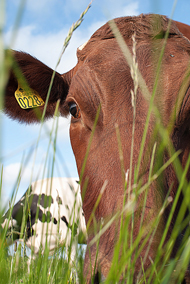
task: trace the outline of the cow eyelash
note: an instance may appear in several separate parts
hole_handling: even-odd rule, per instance
[[[70,102],[68,105],[69,107],[69,111],[72,117],[77,118],[75,119],[79,119],[81,116],[80,109],[78,105],[74,102]]]

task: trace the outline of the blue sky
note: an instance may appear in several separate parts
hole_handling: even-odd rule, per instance
[[[77,21],[81,13],[88,6],[89,0],[30,0],[26,1],[10,0],[6,0],[4,15],[5,13],[3,40],[6,47],[25,51],[36,57],[54,69],[61,50],[63,42],[72,23]],[[170,16],[172,12],[174,1],[170,0],[162,0],[158,1],[150,0],[94,0],[82,24],[74,34],[70,44],[63,57],[58,69],[60,73],[66,72],[76,64],[76,49],[82,44],[87,41],[94,31],[110,19],[121,16],[134,15],[153,12]],[[40,125],[29,125],[21,124],[6,117],[1,114],[1,123],[2,127],[1,134],[1,142],[0,157],[4,168],[3,181],[3,204],[9,198],[16,180],[23,156],[23,154],[27,155],[31,151],[31,147],[36,141],[39,134]],[[76,166],[69,139],[69,119],[60,118],[59,121],[59,127],[57,147],[60,154],[56,158],[56,169],[53,176],[77,176]],[[49,141],[46,131],[43,131],[42,140],[39,145],[34,165],[34,155],[27,159],[28,164],[24,166],[24,171],[18,191],[17,200],[24,193],[32,179],[41,178],[45,159]],[[173,16],[174,19],[190,25],[190,0],[178,0],[175,9]],[[17,32],[15,37],[13,37],[13,29],[21,3],[25,3]],[[51,129],[54,120],[49,120],[45,125],[45,129]]]

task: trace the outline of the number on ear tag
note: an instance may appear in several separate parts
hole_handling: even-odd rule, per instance
[[[15,97],[20,107],[23,109],[33,108],[38,107],[44,105],[44,101],[43,100],[40,96],[35,90],[31,89],[26,91],[22,88],[21,88],[18,83],[18,88],[15,92]]]

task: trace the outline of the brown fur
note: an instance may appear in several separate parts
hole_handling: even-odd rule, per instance
[[[74,102],[78,105],[80,116],[71,120],[70,132],[71,142],[77,164],[78,171],[80,175],[91,134],[97,110],[101,102],[101,110],[89,153],[82,181],[82,186],[87,179],[88,183],[83,205],[86,221],[87,223],[103,184],[107,179],[107,185],[95,213],[96,222],[106,221],[122,208],[124,194],[124,190],[115,125],[118,125],[121,138],[125,172],[129,169],[133,112],[131,104],[131,91],[134,87],[129,68],[127,63],[110,28],[109,22],[93,34],[86,46],[77,52],[78,60],[76,67],[66,74],[61,75],[56,72],[54,82],[51,92],[46,115],[47,118],[53,116],[56,100],[61,99],[60,111],[63,116],[68,114],[70,102]],[[168,126],[190,58],[190,41],[181,34],[184,33],[188,37],[187,30],[181,25],[182,33],[178,29],[173,21],[171,26],[163,58],[160,77],[155,100],[156,106],[160,112],[160,124]],[[119,18],[115,21],[128,46],[132,48],[131,36],[136,33],[137,46],[136,47],[138,67],[151,93],[153,89],[155,74],[157,63],[167,30],[168,22],[167,17],[156,15],[139,15],[141,16]],[[178,181],[174,170],[171,165],[162,176],[150,186],[145,211],[144,225],[148,226],[157,215],[172,184],[171,194],[174,199],[178,186]],[[14,52],[15,59],[27,81],[30,87],[38,91],[42,98],[45,99],[52,74],[52,70],[26,53]],[[179,115],[171,126],[171,139],[176,150],[181,149],[180,160],[184,168],[189,152],[189,124],[190,120],[189,111],[189,103],[190,89],[187,88]],[[160,150],[159,145],[160,138],[159,133],[155,131],[155,116],[151,115],[139,177],[139,182],[144,183],[148,180],[150,157],[155,139],[158,143],[156,155],[158,166],[168,159],[168,150]],[[119,222],[114,222],[100,239],[97,265],[94,270],[106,277],[111,265],[114,246],[118,236],[118,230]],[[17,87],[17,81],[13,75],[15,69],[14,67],[7,85],[5,100],[5,112],[13,118],[27,123],[37,121],[34,111],[21,110],[14,98],[14,92]],[[133,167],[137,164],[139,153],[139,146],[141,142],[149,106],[147,101],[142,94],[139,87],[137,95],[135,138],[133,160]],[[163,215],[150,248],[149,256],[154,259],[167,219],[171,206],[169,206]],[[135,213],[134,240],[138,233],[144,194],[140,194],[137,200],[137,208]],[[89,249],[85,257],[84,271],[88,284],[91,280]],[[95,266],[96,250],[96,243],[90,248],[91,256],[92,272]],[[181,195],[167,237],[170,236],[183,196]],[[135,264],[134,283],[141,267],[140,257]],[[89,233],[88,243],[93,239],[94,234],[92,229]],[[146,271],[150,265],[149,257],[143,267]],[[175,245],[174,256],[180,244],[180,237]],[[147,247],[145,247],[140,255],[143,259]],[[94,282],[99,283],[97,275]],[[190,171],[186,176],[190,180]],[[187,284],[190,279],[187,275]],[[92,228],[95,223],[91,222]]]

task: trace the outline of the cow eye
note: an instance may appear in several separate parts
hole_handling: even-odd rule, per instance
[[[78,106],[75,102],[71,102],[69,105],[69,111],[71,115],[75,118],[77,118],[77,119],[81,117],[80,110]]]

